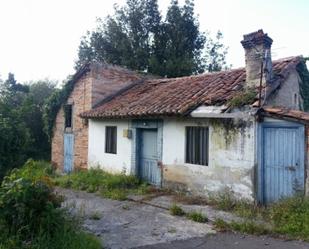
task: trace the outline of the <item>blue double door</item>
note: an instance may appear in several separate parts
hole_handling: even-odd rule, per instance
[[[301,125],[288,125],[264,124],[262,130],[262,201],[267,204],[279,200],[283,198],[292,196],[296,194],[303,194],[304,190],[305,174],[304,163],[305,159],[304,154],[304,127]]]
[[[139,140],[139,148],[138,152],[139,156],[138,163],[138,174],[141,179],[153,185],[160,186],[161,184],[161,169],[158,164],[159,159],[158,148],[158,133],[157,129],[139,129],[139,134],[138,138]]]

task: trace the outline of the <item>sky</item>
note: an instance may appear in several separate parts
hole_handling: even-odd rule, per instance
[[[113,14],[113,7],[115,3],[122,5],[126,0],[0,0],[0,78],[6,79],[8,72],[13,72],[18,82],[25,82],[47,78],[61,82],[70,74],[74,73],[74,62],[77,58],[77,53],[80,40],[87,30],[95,29],[97,17],[104,17],[109,14]],[[195,11],[199,18],[201,31],[210,31],[214,36],[218,29],[224,34],[223,43],[230,48],[227,58],[228,63],[234,68],[244,66],[244,52],[240,42],[244,34],[252,32],[262,28],[273,40],[272,53],[273,59],[297,55],[309,56],[309,0],[195,0]],[[158,0],[160,10],[165,13],[170,0]],[[185,0],[179,0],[181,4]]]

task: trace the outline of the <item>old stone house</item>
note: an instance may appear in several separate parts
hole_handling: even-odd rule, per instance
[[[130,173],[138,176],[154,185],[179,189],[202,195],[212,192],[220,192],[227,188],[240,197],[261,202],[269,202],[307,190],[305,186],[307,163],[307,137],[305,129],[309,119],[309,115],[303,111],[308,104],[308,92],[309,82],[305,81],[303,71],[307,72],[305,60],[300,56],[271,61],[272,39],[261,30],[244,36],[242,43],[245,51],[246,67],[221,72],[169,79],[143,79],[136,75],[125,83],[126,88],[110,95],[95,105],[88,104],[86,112],[76,106],[74,119],[78,119],[85,132],[80,140],[80,146],[74,145],[73,156],[69,154],[70,170],[74,167],[100,167],[109,171]],[[66,156],[66,142],[60,139],[67,130],[63,125],[64,120],[63,111],[60,111],[57,118],[58,141],[53,141],[53,161],[58,158],[58,166],[63,165],[63,160]],[[76,98],[81,100],[81,95],[76,91]],[[104,74],[98,81],[105,82]],[[83,80],[78,78],[76,88]],[[79,155],[84,155],[82,161]],[[74,106],[78,103],[76,99]]]

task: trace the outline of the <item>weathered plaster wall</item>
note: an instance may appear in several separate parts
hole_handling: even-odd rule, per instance
[[[267,102],[267,105],[274,106],[280,106],[293,109],[299,110],[303,110],[303,102],[302,98],[300,94],[300,88],[299,84],[300,80],[299,76],[296,70],[292,70],[294,71],[291,71],[287,78],[280,87],[274,94]]]
[[[206,195],[210,192],[220,192],[229,187],[237,196],[253,200],[254,193],[253,180],[255,155],[255,126],[253,120],[243,121],[235,121],[218,119],[214,120],[200,119],[183,121],[185,120],[168,119],[170,120],[164,120],[163,135],[163,163],[164,167],[163,172],[163,184],[168,187],[178,188],[199,194]],[[209,126],[209,165],[205,166],[188,164],[185,163],[185,126]]]
[[[90,167],[99,167],[103,169],[107,170],[111,172],[122,172],[131,173],[131,140],[123,136],[123,130],[128,128],[129,124],[128,121],[121,120],[113,121],[103,121],[89,120],[89,152],[88,156],[89,160],[88,165]],[[117,126],[117,154],[105,153],[105,126]]]

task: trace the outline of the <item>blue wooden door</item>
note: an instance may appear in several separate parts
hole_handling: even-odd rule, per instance
[[[74,135],[72,134],[64,134],[64,172],[67,173],[71,172],[73,170],[74,148]]]
[[[162,185],[161,184],[161,170],[159,166],[158,168],[158,156],[157,133],[157,129],[141,129],[140,134],[140,148],[139,171],[139,176],[144,180],[151,184],[158,186]]]
[[[303,193],[304,189],[304,128],[300,126],[288,126],[284,127],[280,126],[273,126],[264,126],[263,131],[263,144],[262,148],[263,154],[263,199],[264,203],[270,203],[285,197],[293,196],[297,193]]]

